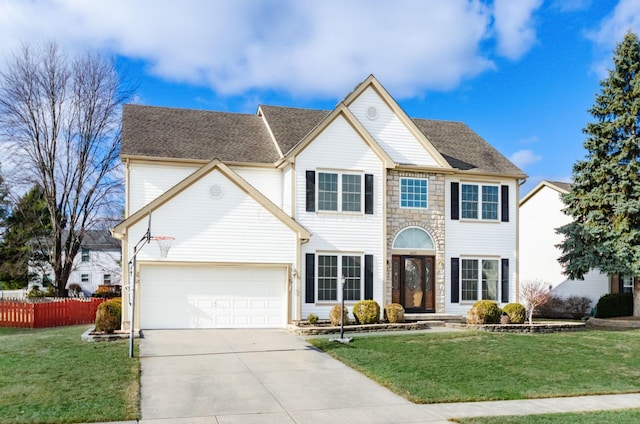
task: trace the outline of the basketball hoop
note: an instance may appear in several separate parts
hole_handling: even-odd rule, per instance
[[[155,236],[151,237],[151,239],[156,241],[160,250],[160,255],[161,259],[166,259],[172,242],[172,241],[176,239],[174,237],[166,236]]]

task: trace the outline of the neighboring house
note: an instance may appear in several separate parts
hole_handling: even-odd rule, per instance
[[[79,252],[74,259],[73,269],[68,279],[66,287],[72,295],[82,295],[89,296],[98,290],[100,285],[113,286],[120,286],[122,271],[121,261],[122,249],[120,240],[114,239],[108,230],[90,230],[85,233]],[[48,272],[41,273],[40,283],[30,283],[30,287],[34,285],[46,286],[48,282],[53,281],[53,274],[51,267],[47,265]]]
[[[331,111],[259,106],[256,115],[129,105],[124,106],[121,157],[126,169],[126,219],[112,230],[115,237],[122,239],[124,264],[132,258],[134,245],[144,237],[151,213],[151,235],[175,237],[167,258],[162,260],[155,242],[142,247],[137,255],[138,297],[136,324],[141,328],[282,327],[289,321],[305,319],[311,312],[327,319],[330,309],[341,300],[341,281],[347,307],[362,299],[374,299],[382,306],[395,301],[411,312],[465,314],[477,299],[492,299],[501,304],[517,300],[517,230],[518,188],[525,174],[463,123],[410,118],[374,77],[370,76]],[[129,327],[128,302],[123,303],[123,326]]]
[[[571,296],[580,296],[589,297],[592,301],[592,306],[596,305],[599,298],[606,293],[631,290],[632,286],[630,279],[611,278],[597,270],[592,270],[584,276],[584,280],[569,280],[563,273],[563,269],[558,260],[562,253],[560,249],[556,246],[562,242],[563,236],[557,233],[556,229],[571,222],[571,218],[563,212],[565,205],[560,195],[568,193],[571,184],[559,182],[542,181],[520,200],[520,236],[519,241],[520,263],[520,282],[536,280],[543,282],[551,288],[552,292],[563,298]],[[625,286],[625,280],[630,282]]]

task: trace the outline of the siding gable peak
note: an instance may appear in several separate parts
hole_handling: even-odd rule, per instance
[[[289,151],[283,160],[276,164],[278,166],[288,160],[293,162],[296,156],[312,143],[327,127],[339,117],[342,117],[349,124],[365,143],[378,157],[383,163],[386,168],[394,168],[396,165],[393,160],[361,123],[346,106],[343,102],[341,102],[308,134],[297,144]]]
[[[121,222],[111,230],[113,237],[120,239],[124,239],[126,235],[128,228],[146,217],[154,210],[160,208],[179,194],[199,181],[205,176],[217,171],[261,205],[265,209],[293,231],[296,232],[301,240],[307,240],[311,237],[311,233],[287,214],[264,195],[238,174],[218,159],[214,159],[199,169],[127,218]]]
[[[408,165],[425,166],[434,168],[453,169],[449,163],[423,133],[389,93],[374,76],[370,75],[349,94],[344,99],[342,103],[350,110],[392,158],[397,164]]]

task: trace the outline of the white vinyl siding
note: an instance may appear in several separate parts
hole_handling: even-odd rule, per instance
[[[233,170],[277,206],[281,208],[283,207],[283,174],[280,170],[273,168],[239,166],[235,166],[231,168]]]
[[[569,223],[571,219],[562,212],[564,204],[561,198],[561,193],[551,187],[544,185],[520,206],[520,232],[519,241],[520,263],[520,282],[532,280],[539,280],[552,287],[554,293],[564,298],[574,295],[590,297],[593,307],[599,298],[610,291],[609,277],[598,270],[593,270],[584,275],[584,280],[569,280],[563,273],[562,267],[557,259],[561,253],[560,249],[555,246],[562,241],[562,235],[556,233],[555,229]]]
[[[516,287],[517,265],[516,257],[517,247],[517,188],[515,180],[499,180],[494,183],[463,181],[452,176],[445,179],[445,243],[446,247],[445,260],[445,312],[465,315],[473,302],[464,300],[462,296],[462,259],[485,259],[498,258],[498,269],[500,270],[500,260],[505,259],[509,261],[509,302],[516,302]],[[478,220],[451,220],[451,185],[451,181],[463,184],[495,186],[507,185],[510,191],[509,202],[509,222],[503,222],[496,220],[487,221],[487,225],[478,225]],[[461,258],[460,269],[460,303],[451,303],[451,258]],[[501,287],[501,277],[499,277],[497,302],[502,304]],[[482,297],[481,289],[482,281],[479,279],[478,298]],[[481,275],[481,263],[477,270]]]
[[[214,170],[154,211],[151,230],[153,235],[159,235],[176,237],[170,249],[167,261],[208,261],[241,263],[248,261],[267,263],[295,263],[296,235],[291,229],[218,171]],[[138,260],[159,260],[159,249],[154,241],[140,249]],[[143,219],[129,229],[129,240],[139,240],[146,230],[147,220]],[[224,193],[221,199],[212,198],[209,192],[212,185],[218,185]]]
[[[129,164],[129,171],[128,175],[129,181],[128,194],[128,209],[129,215],[131,215],[200,168],[198,165],[163,164],[158,164],[145,162],[131,161]]]
[[[382,254],[385,241],[385,231],[383,207],[385,196],[382,162],[342,116],[339,116],[296,157],[296,220],[313,234],[308,243],[303,244],[301,254],[321,252],[360,252],[374,256],[374,268],[373,299],[383,306],[383,267]],[[306,174],[307,169],[316,171],[316,186],[319,172],[329,172],[358,175],[373,174],[373,214],[339,213],[308,213],[305,208],[306,190]],[[333,305],[331,303],[319,305],[302,302],[302,316],[306,317],[310,313],[315,313],[323,319],[328,318],[329,311]],[[304,283],[302,289],[302,300],[306,297]],[[304,270],[302,270],[302,281],[304,282]],[[361,185],[361,192],[365,186]],[[316,292],[313,299],[317,298]]]
[[[369,87],[349,106],[350,110],[392,159],[398,163],[438,167],[440,166],[413,134],[393,112],[392,110],[374,89]],[[374,121],[367,117],[368,111],[372,106],[377,112],[377,117]]]

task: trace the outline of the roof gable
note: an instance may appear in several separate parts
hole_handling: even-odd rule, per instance
[[[202,167],[185,179],[161,195],[117,225],[112,231],[113,236],[120,239],[124,238],[128,228],[150,215],[152,211],[161,207],[187,188],[191,186],[212,172],[218,171],[237,186],[260,204],[270,213],[286,225],[293,231],[297,233],[301,239],[305,240],[310,238],[311,234],[304,228],[245,180],[218,159],[215,159]]]
[[[555,182],[544,180],[538,184],[528,193],[519,201],[519,207],[523,205],[534,196],[544,188],[547,187],[558,192],[560,195],[567,194],[570,190],[571,184],[563,182]]]
[[[388,92],[372,74],[360,84],[343,101],[367,129],[397,163],[405,165],[419,165],[440,168],[450,168],[449,164],[431,143]]]
[[[287,153],[286,158],[293,158],[307,147],[311,143],[316,139],[318,135],[328,127],[333,121],[339,117],[343,117],[351,126],[355,131],[374,153],[379,157],[386,167],[390,168],[394,166],[394,162],[381,146],[377,142],[367,131],[347,107],[342,102],[317,125],[297,144]]]

